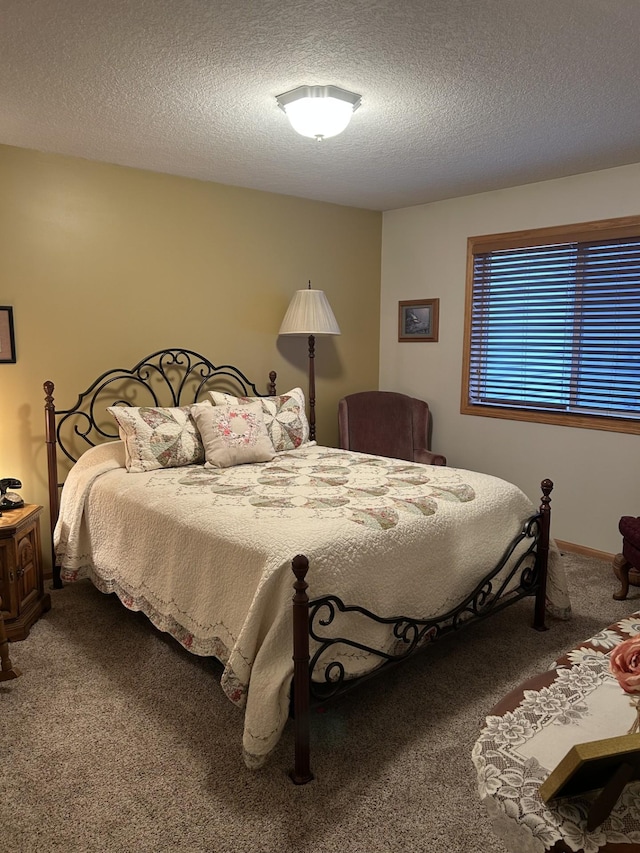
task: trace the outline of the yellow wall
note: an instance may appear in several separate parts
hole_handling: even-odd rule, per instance
[[[102,372],[115,366],[128,367],[156,349],[178,346],[197,350],[215,362],[235,363],[256,384],[266,383],[269,369],[277,370],[280,392],[299,384],[307,391],[306,338],[277,338],[278,329],[293,292],[308,283],[326,292],[341,328],[341,336],[316,340],[317,438],[323,444],[337,443],[336,402],[347,392],[378,387],[381,214],[368,211],[14,148],[0,145],[0,305],[14,306],[17,364],[0,364],[0,475],[21,478],[25,500],[47,505],[42,383],[49,378],[55,382],[57,405],[71,406],[81,390]],[[49,520],[42,518],[46,544]]]

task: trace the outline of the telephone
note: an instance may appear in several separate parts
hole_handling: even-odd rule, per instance
[[[21,481],[15,478],[5,478],[0,480],[0,511],[20,508],[24,506],[24,500],[16,493],[7,489],[18,489],[23,487]]]

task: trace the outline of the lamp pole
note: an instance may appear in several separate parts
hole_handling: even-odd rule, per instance
[[[308,339],[309,378],[308,383],[309,407],[309,422],[310,440],[315,440],[316,436],[315,401],[315,337],[312,333]]]

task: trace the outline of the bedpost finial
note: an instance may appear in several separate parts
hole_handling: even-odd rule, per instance
[[[292,569],[298,581],[304,581],[306,575],[309,568],[309,563],[308,558],[304,555],[299,554],[294,557],[292,561]]]
[[[541,483],[542,499],[541,497],[540,511],[544,513],[549,513],[551,501],[550,494],[554,486],[553,482],[549,479],[544,479]]]

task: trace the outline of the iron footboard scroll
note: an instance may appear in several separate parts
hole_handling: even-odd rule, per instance
[[[298,554],[291,563],[295,576],[293,604],[293,642],[294,676],[292,694],[295,740],[295,763],[290,775],[295,784],[303,784],[314,778],[310,768],[309,712],[312,701],[321,702],[341,695],[390,666],[395,666],[441,637],[492,614],[527,596],[535,596],[533,628],[546,631],[545,620],[546,591],[550,532],[550,495],[554,484],[546,478],[541,484],[542,498],[539,511],[524,522],[520,532],[507,547],[498,563],[457,606],[435,618],[424,619],[402,616],[388,618],[379,616],[357,605],[346,605],[336,595],[328,595],[312,600],[308,598],[306,577],[309,567],[308,558]],[[386,648],[376,648],[344,636],[327,636],[325,628],[336,623],[338,614],[356,614],[369,622],[391,627],[392,643]],[[347,678],[344,665],[329,651],[339,645],[377,657],[381,662],[369,672],[354,678]],[[509,570],[504,571],[520,545],[521,549]],[[314,652],[310,654],[310,639],[314,641]]]

